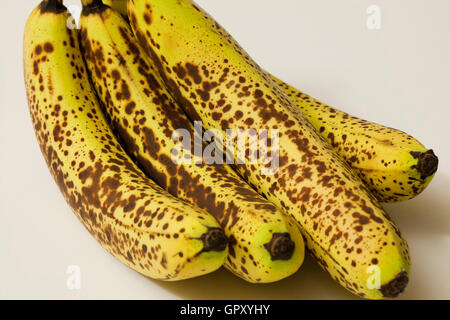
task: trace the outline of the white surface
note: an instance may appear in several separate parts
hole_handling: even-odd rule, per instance
[[[434,149],[440,160],[440,167],[434,180],[424,193],[411,201],[385,206],[401,229],[409,243],[413,262],[410,283],[402,299],[450,299],[450,141],[450,0],[398,0],[394,1],[364,0],[244,0],[198,0],[248,51],[260,65],[314,97],[355,115],[401,129],[412,134],[427,146]],[[309,256],[297,274],[280,282],[268,285],[251,285],[222,270],[201,278],[175,283],[165,283],[149,280],[123,265],[101,248],[78,221],[65,202],[49,173],[34,136],[26,102],[22,68],[22,33],[27,16],[39,0],[2,1],[0,25],[3,40],[0,67],[0,298],[49,299],[99,298],[150,299],[231,299],[348,299],[356,298],[336,284]],[[366,8],[372,4],[380,5],[381,13],[381,30],[368,30],[366,26]],[[81,290],[68,290],[66,270],[69,265],[78,265],[81,269]],[[66,1],[66,5],[79,2]]]

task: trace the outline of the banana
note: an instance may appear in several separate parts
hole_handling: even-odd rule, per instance
[[[129,26],[119,13],[102,4],[100,0],[82,0],[84,7],[80,18],[82,51],[96,89],[105,106],[113,127],[123,142],[124,146],[144,171],[160,185],[174,195],[206,210],[218,219],[230,239],[229,252],[225,267],[248,282],[263,283],[277,281],[296,272],[304,260],[304,244],[299,228],[279,210],[250,187],[226,164],[199,165],[192,162],[175,163],[172,158],[172,150],[176,150],[177,142],[172,139],[173,133],[180,129],[188,130],[190,138],[194,136],[194,127],[183,111],[168,93],[151,63],[135,39]]]
[[[130,159],[116,140],[104,116],[91,85],[79,47],[78,32],[65,27],[70,16],[60,0],[47,0],[40,3],[29,16],[24,32],[24,73],[29,109],[38,142],[49,169],[65,199],[86,228],[104,248],[122,262],[147,277],[164,280],[179,280],[207,274],[221,267],[227,256],[227,239],[216,220],[204,211],[173,197],[145,176]]]
[[[412,136],[401,131],[355,117],[325,104],[298,90],[274,76],[270,75],[272,79],[280,88],[300,109],[308,120],[332,146],[335,151],[355,170],[371,191],[380,202],[399,202],[413,198],[421,193],[429,184],[433,178],[438,166],[438,159],[432,150],[426,148]],[[104,2],[120,12],[125,16],[127,15],[127,0],[105,0]]]
[[[202,120],[204,128],[218,130],[225,136],[227,130],[260,130],[278,133],[278,140],[267,140],[267,153],[274,161],[278,158],[278,166],[271,168],[265,157],[256,162],[251,161],[249,153],[245,153],[244,165],[238,162],[242,147],[234,156],[237,171],[265,197],[292,217],[298,224],[306,240],[307,246],[320,263],[341,285],[359,296],[374,299],[398,296],[407,285],[410,269],[409,249],[399,230],[361,180],[316,131],[299,110],[223,28],[191,0],[129,0],[127,9],[130,23],[137,38],[146,52],[153,60],[170,91],[192,120]]]
[[[386,202],[397,202],[410,199],[421,193],[431,181],[438,167],[438,159],[432,150],[426,148],[418,141],[407,133],[358,118],[324,104],[275,77],[271,76],[274,81],[299,108],[311,123],[332,146],[335,151],[349,163],[356,171],[379,201]]]

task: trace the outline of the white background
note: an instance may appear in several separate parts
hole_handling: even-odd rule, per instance
[[[450,0],[340,0],[197,0],[199,4],[212,14],[241,44],[261,66],[312,96],[354,115],[406,131],[434,150],[440,160],[440,167],[435,178],[423,194],[410,201],[385,206],[400,227],[410,246],[412,258],[412,272],[409,286],[401,297],[405,299],[450,299],[450,128]],[[2,47],[0,56],[0,298],[47,299],[101,298],[150,299],[351,299],[356,298],[336,284],[309,256],[298,273],[275,284],[251,285],[222,270],[200,278],[176,283],[165,283],[147,279],[123,265],[100,247],[80,223],[65,202],[49,173],[34,136],[26,102],[22,66],[22,36],[26,18],[39,1],[31,0],[2,1],[0,25],[2,32]],[[367,7],[372,4],[379,5],[382,14],[380,31],[366,28]],[[81,269],[81,290],[68,290],[66,270],[69,265],[78,265]],[[79,1],[65,1],[67,6]]]

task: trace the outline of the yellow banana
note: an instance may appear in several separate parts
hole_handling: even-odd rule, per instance
[[[279,139],[267,141],[267,154],[279,159],[279,165],[271,176],[267,161],[251,162],[249,153],[245,153],[245,163],[236,165],[237,170],[268,199],[296,220],[305,237],[308,247],[320,263],[336,280],[350,291],[363,297],[375,299],[397,296],[407,285],[410,267],[409,250],[397,227],[359,178],[320,136],[299,110],[220,25],[191,0],[129,0],[127,9],[130,23],[137,38],[146,52],[152,58],[171,93],[193,120],[202,120],[206,129],[214,128],[226,135],[226,130],[263,130],[278,133]],[[372,284],[374,271],[381,286]],[[234,153],[235,161],[240,160]]]
[[[273,76],[271,77],[275,82],[301,110],[305,116],[311,123],[332,146],[334,150],[342,156],[359,175],[379,201],[386,202],[396,202],[410,199],[421,193],[431,181],[437,169],[438,159],[431,150],[426,148],[418,141],[407,133],[358,118],[324,104]]]
[[[227,239],[216,220],[204,211],[173,197],[145,176],[129,158],[116,140],[104,116],[90,83],[85,65],[79,47],[77,30],[71,30],[66,27],[69,16],[61,0],[45,0],[30,15],[25,28],[24,41],[24,74],[30,114],[37,138],[50,171],[66,200],[82,223],[104,248],[125,264],[144,275],[152,278],[166,280],[179,280],[206,274],[219,268],[225,261],[227,254]]]
[[[250,187],[226,164],[199,165],[192,162],[182,163],[175,163],[171,153],[178,146],[171,136],[179,129],[188,130],[190,138],[194,136],[194,127],[188,118],[166,90],[153,66],[135,39],[129,26],[119,13],[102,4],[100,0],[83,0],[84,6],[80,20],[82,52],[100,98],[103,102],[112,124],[124,146],[137,161],[148,175],[164,188],[177,197],[205,209],[216,217],[223,227],[227,236],[231,239],[229,246],[229,256],[224,265],[238,276],[250,282],[264,283],[276,281],[295,273],[302,263],[304,255],[304,243],[299,229],[279,210]]]
[[[397,202],[410,199],[418,195],[426,188],[433,178],[438,166],[438,159],[432,150],[426,148],[413,137],[401,131],[355,117],[324,104],[275,77],[271,75],[272,79],[299,108],[310,122],[332,146],[335,151],[355,170],[379,201],[386,202]],[[127,0],[105,0],[104,2],[120,12],[125,16],[127,15]]]

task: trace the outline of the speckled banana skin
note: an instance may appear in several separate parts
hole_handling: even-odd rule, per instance
[[[127,17],[127,0],[103,0],[102,2],[106,5],[107,5],[116,11],[120,13],[125,17]]]
[[[172,133],[179,128],[188,129],[193,138],[194,127],[182,110],[166,90],[158,74],[136,40],[127,22],[116,12],[96,1],[83,1],[85,5],[81,17],[81,44],[83,53],[99,96],[105,105],[114,127],[128,152],[134,157],[148,175],[164,188],[177,197],[203,208],[215,216],[222,225],[230,240],[229,253],[225,266],[235,274],[249,282],[262,283],[277,281],[296,272],[302,263],[304,256],[304,244],[299,228],[282,212],[255,191],[226,164],[209,165],[205,164],[197,165],[193,163],[177,164],[172,161],[171,152],[176,146],[176,142],[171,139]]]
[[[225,261],[227,254],[227,240],[217,221],[208,213],[172,196],[146,177],[129,158],[114,137],[103,115],[89,80],[79,47],[77,30],[68,30],[66,25],[69,15],[61,1],[51,0],[42,2],[31,14],[26,24],[24,40],[24,74],[30,113],[37,138],[50,171],[69,205],[87,229],[105,249],[128,266],[148,277],[164,280],[179,280],[202,275],[218,269]]]
[[[272,79],[299,108],[310,122],[332,146],[335,151],[355,170],[380,202],[399,202],[413,198],[421,193],[426,188],[433,178],[438,166],[438,159],[431,149],[426,148],[412,136],[401,131],[355,117],[325,104],[300,91],[272,75]],[[127,0],[107,0],[103,2],[127,16]]]
[[[237,170],[268,199],[295,219],[305,236],[308,247],[320,263],[339,283],[352,292],[363,297],[375,299],[397,296],[406,287],[410,266],[408,247],[399,230],[359,178],[316,131],[299,110],[220,25],[193,2],[186,0],[129,0],[128,5],[129,19],[136,37],[157,66],[169,90],[193,120],[202,119],[204,127],[221,130],[241,128],[279,130],[279,171],[273,175],[262,175],[263,163],[238,165]],[[374,288],[366,284],[370,277],[367,267],[376,266],[380,272],[381,288]]]
[[[273,76],[271,77],[275,82],[300,109],[310,122],[332,146],[335,151],[340,154],[359,175],[379,201],[386,202],[397,202],[410,199],[421,193],[433,178],[438,166],[438,159],[431,150],[426,148],[418,141],[407,133],[358,118],[324,104]]]

